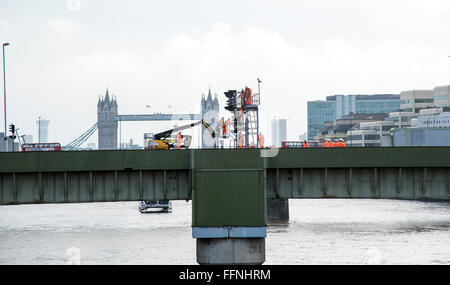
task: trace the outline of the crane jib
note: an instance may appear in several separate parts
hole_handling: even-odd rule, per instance
[[[183,130],[196,126],[200,124],[203,124],[205,127],[210,133],[212,137],[215,137],[215,134],[214,129],[213,131],[211,127],[205,120],[201,120],[190,124],[174,128],[163,132],[158,133],[154,135],[154,139],[158,140],[167,138],[168,137],[174,132]]]

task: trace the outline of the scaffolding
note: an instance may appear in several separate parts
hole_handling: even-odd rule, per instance
[[[230,90],[225,94],[229,99],[229,105],[225,108],[233,113],[231,124],[234,126],[234,130],[231,136],[234,140],[234,148],[246,148],[259,147],[259,112],[258,107],[260,103],[260,98],[259,93],[253,93],[251,89],[246,87],[238,93],[234,90]]]

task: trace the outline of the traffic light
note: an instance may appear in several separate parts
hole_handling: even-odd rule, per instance
[[[14,124],[10,124],[9,127],[9,131],[10,131],[13,136],[15,132],[15,125]]]
[[[9,130],[11,133],[11,135],[9,136],[11,139],[15,139],[16,138],[15,133],[15,126],[14,124],[10,124],[9,126]]]
[[[225,96],[229,99],[227,99],[227,104],[225,108],[227,110],[231,112],[233,112],[236,108],[236,103],[237,91],[235,90],[229,90],[226,92],[224,92]]]

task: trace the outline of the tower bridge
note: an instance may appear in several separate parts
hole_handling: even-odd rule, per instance
[[[209,89],[207,97],[202,96],[201,103],[201,114],[146,114],[118,114],[118,104],[115,97],[110,96],[109,92],[107,89],[104,97],[99,98],[97,105],[97,117],[98,139],[98,150],[113,150],[117,149],[118,127],[118,123],[124,121],[168,121],[191,120],[198,120],[205,119],[211,126],[214,130],[216,128],[219,121],[219,105],[217,96],[216,94],[213,100],[210,89]],[[215,144],[208,141],[210,137],[205,127],[202,125],[202,148],[209,148]]]
[[[323,198],[369,199],[450,200],[450,147],[349,148],[276,149],[240,149],[164,150],[158,151],[140,150],[37,152],[0,153],[0,204],[106,202],[110,201],[173,200],[192,200],[192,236],[197,239],[197,261],[202,264],[262,264],[265,260],[265,248],[266,226],[270,218],[289,220],[288,199]]]

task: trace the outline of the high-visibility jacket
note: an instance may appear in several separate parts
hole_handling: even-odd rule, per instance
[[[335,141],[332,143],[332,147],[338,147],[339,146],[337,141]]]
[[[330,143],[327,141],[326,140],[323,144],[323,147],[330,147]]]
[[[345,147],[345,143],[341,141],[340,141],[338,145],[340,147]]]
[[[303,146],[306,148],[309,148],[310,146],[308,142],[305,142]]]
[[[241,100],[241,106],[242,108],[245,104],[245,93],[243,90],[240,92]]]
[[[220,127],[222,130],[222,136],[225,137],[227,133],[227,125],[228,121],[224,122],[225,121],[221,119],[220,122]]]
[[[250,105],[252,104],[251,95],[252,92],[250,88],[246,87],[244,92],[245,96],[245,101],[246,105]]]
[[[182,137],[181,138],[181,133],[180,131],[177,135],[177,149],[180,149],[181,145],[181,141]]]
[[[264,136],[261,134],[258,135],[259,143],[260,148],[264,148]]]
[[[239,134],[239,146],[240,148],[244,148],[244,139],[245,139],[243,134]]]

